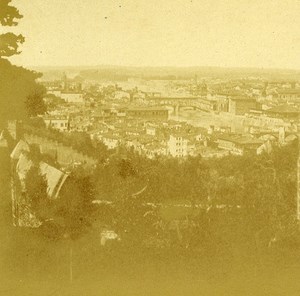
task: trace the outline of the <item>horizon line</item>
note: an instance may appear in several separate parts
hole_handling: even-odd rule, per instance
[[[295,71],[300,72],[300,68],[276,67],[253,66],[222,66],[196,65],[191,66],[162,65],[158,65],[154,66],[146,65],[132,65],[110,64],[101,64],[87,65],[83,65],[77,64],[79,65],[17,65],[19,66],[31,68],[80,68],[103,67],[108,67],[131,68],[171,68],[178,69],[201,68],[224,69],[238,69],[245,70],[249,69],[254,70],[270,70],[291,71]]]

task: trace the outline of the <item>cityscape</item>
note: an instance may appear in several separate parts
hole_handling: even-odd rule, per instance
[[[176,157],[184,159],[189,156],[216,157],[222,157],[230,154],[241,155],[248,152],[258,154],[270,151],[274,145],[284,145],[296,139],[299,120],[300,85],[295,81],[279,81],[265,80],[259,77],[253,77],[237,79],[220,79],[204,78],[199,82],[196,76],[189,80],[147,80],[130,78],[126,81],[114,82],[106,81],[102,83],[84,79],[77,75],[74,79],[69,78],[65,74],[59,80],[49,81],[41,81],[47,90],[45,100],[51,107],[46,115],[42,116],[45,126],[64,132],[78,131],[87,133],[93,140],[100,141],[110,150],[123,146],[149,158],[162,157]]]
[[[224,27],[212,43],[208,24],[213,25],[203,14],[203,22],[207,28],[207,46],[214,47],[214,43],[233,34],[238,27],[256,33],[250,38],[260,49],[259,29],[251,23],[257,20],[255,8],[266,5],[276,11],[272,4],[221,4],[216,8],[202,0],[201,4],[173,4],[173,11],[164,3],[160,9],[144,2],[139,6],[128,1],[121,4],[92,3],[83,9],[66,2],[63,7],[72,12],[69,25],[58,5],[41,3],[38,9],[23,1],[0,0],[0,24],[4,31],[0,36],[0,167],[1,192],[0,239],[0,295],[50,295],[54,296],[101,295],[299,295],[300,255],[300,71],[293,51],[299,43],[291,44],[290,58],[279,59],[266,39],[264,46],[267,56],[252,64],[246,59],[239,59],[247,37],[234,36],[235,45],[227,51],[224,44],[222,57],[212,56],[203,49],[202,54],[211,65],[198,66],[197,57],[190,48],[195,64],[187,67],[175,61],[184,60],[182,51],[173,59],[175,44],[181,44],[183,33],[165,25],[166,19],[174,25],[181,9],[183,14],[179,27],[186,28],[198,21],[194,12],[209,11]],[[81,34],[81,26],[86,26],[100,8],[104,10],[100,29],[106,63],[97,59],[93,46],[98,37],[92,36],[93,26],[86,30],[88,37]],[[46,21],[32,15],[43,6],[51,28],[43,38],[35,30],[40,26],[46,31]],[[285,17],[294,25],[297,21],[294,1],[287,1]],[[66,31],[65,51],[55,40],[62,40],[54,19],[55,13]],[[174,62],[161,66],[151,62],[150,47],[155,50],[161,43],[170,45],[154,55],[159,64],[170,59]],[[120,62],[116,53],[128,50],[122,39],[134,40],[129,56]],[[230,7],[243,14],[250,9],[245,28],[237,13],[234,20]],[[221,64],[221,60],[229,60],[234,47],[238,66]],[[279,17],[272,19],[278,34],[290,24],[284,21],[280,26]],[[142,6],[149,10],[142,13],[141,28],[137,28],[134,20]],[[38,36],[43,39],[37,53],[31,36]],[[186,46],[194,46],[194,35],[187,31]],[[138,45],[141,63],[132,63]],[[120,9],[124,9],[124,23],[116,20]],[[28,32],[28,40],[16,31],[14,26]],[[270,28],[260,19],[266,37]],[[127,35],[122,33],[126,22],[130,28]],[[70,50],[74,37],[79,46]],[[104,38],[109,33],[111,44]],[[78,43],[89,38],[91,43]],[[48,52],[53,37],[53,49]],[[285,38],[293,35],[292,28]],[[77,28],[78,35],[70,37]],[[66,52],[64,63],[61,52]]]

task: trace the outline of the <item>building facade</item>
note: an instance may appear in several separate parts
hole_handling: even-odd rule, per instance
[[[167,142],[168,147],[168,151],[170,156],[175,157],[184,157],[188,156],[188,140],[186,139],[181,135],[173,134],[175,135],[170,135],[170,137],[168,143]]]
[[[70,121],[68,117],[64,116],[44,116],[43,119],[45,123],[47,128],[51,128],[56,129],[61,131],[65,131],[69,130],[70,125]]]
[[[260,108],[258,103],[257,103],[255,99],[251,98],[230,98],[229,101],[229,105],[228,112],[234,115],[245,115],[245,114],[250,112],[251,109],[258,109]]]
[[[147,120],[168,120],[169,116],[169,111],[167,108],[161,107],[133,107],[135,108],[131,108],[127,109],[126,114],[126,116],[134,118],[141,118]]]

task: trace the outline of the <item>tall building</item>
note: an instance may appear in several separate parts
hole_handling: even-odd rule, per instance
[[[250,111],[252,109],[260,109],[260,105],[257,103],[255,99],[246,97],[235,97],[229,99],[229,113],[236,115],[244,115]]]
[[[175,133],[175,134],[170,135],[170,137],[168,143],[168,148],[169,154],[173,157],[184,157],[188,156],[188,141],[183,135]]]

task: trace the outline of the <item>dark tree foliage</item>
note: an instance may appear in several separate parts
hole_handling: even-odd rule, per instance
[[[27,96],[36,92],[42,92],[43,88],[36,83],[36,79],[40,77],[41,75],[35,72],[19,67],[13,65],[7,60],[4,58],[20,53],[18,48],[20,44],[24,42],[25,38],[21,35],[16,35],[11,32],[0,35],[0,127],[9,119],[24,119],[26,115],[25,101]],[[8,4],[12,1],[6,0],[0,0],[0,24],[4,26],[15,26],[18,24],[18,20],[22,18],[22,16],[16,8]]]
[[[284,147],[275,149],[273,154],[236,156],[230,156],[219,159],[205,160],[201,158],[190,158],[185,161],[179,161],[175,159],[162,159],[150,160],[130,152],[114,155],[105,163],[98,166],[93,176],[98,194],[102,199],[111,200],[116,204],[113,215],[118,229],[129,230],[136,241],[143,241],[153,229],[153,225],[158,225],[165,238],[170,236],[169,224],[174,220],[179,222],[183,230],[176,230],[175,234],[182,239],[186,237],[185,246],[192,246],[200,249],[204,247],[208,250],[217,252],[218,246],[236,244],[245,244],[245,248],[252,248],[260,242],[266,247],[273,241],[293,235],[296,228],[296,168],[298,153],[298,146],[296,142]],[[147,208],[147,203],[157,203],[153,210]]]
[[[42,88],[35,81],[40,75],[34,72],[25,69],[21,67],[14,66],[8,61],[0,58],[0,120],[2,125],[6,120],[11,119],[22,119],[26,118],[27,114],[25,106],[26,97],[31,94]]]
[[[18,49],[19,45],[25,42],[25,38],[21,35],[16,35],[12,33],[7,33],[0,35],[0,57],[9,57],[21,53]]]
[[[38,165],[33,165],[27,173],[26,176],[25,181],[26,193],[28,201],[33,212],[40,221],[43,222],[49,218],[50,218],[50,201],[47,194],[47,181],[45,177],[41,173]]]
[[[0,57],[7,57],[21,53],[18,50],[19,45],[23,43],[26,39],[21,35],[16,35],[13,33],[6,33],[0,35]],[[15,26],[18,24],[18,20],[24,17],[19,13],[18,9],[10,5],[11,0],[0,0],[0,22],[2,26]]]
[[[38,92],[36,91],[33,93],[28,95],[26,99],[25,104],[28,116],[30,117],[34,117],[38,115],[42,115],[46,113],[47,109],[47,108],[43,99],[43,93],[42,91]]]
[[[46,129],[46,125],[43,119],[44,118],[38,117],[34,117],[30,118],[26,121],[24,121],[27,125],[33,128],[38,129]]]
[[[136,174],[136,172],[130,160],[126,159],[122,159],[120,162],[119,167],[119,173],[121,177],[125,178],[131,176],[135,176]]]
[[[22,18],[24,16],[22,16],[17,8],[10,5],[8,4],[12,1],[10,0],[1,0],[0,3],[0,21],[1,25],[6,26],[15,26],[18,24],[17,20]]]
[[[94,187],[90,177],[82,168],[75,169],[68,178],[60,193],[60,198],[54,202],[54,212],[53,221],[64,235],[65,238],[70,238],[74,240],[87,233],[93,219],[94,209],[92,202],[95,197]]]

